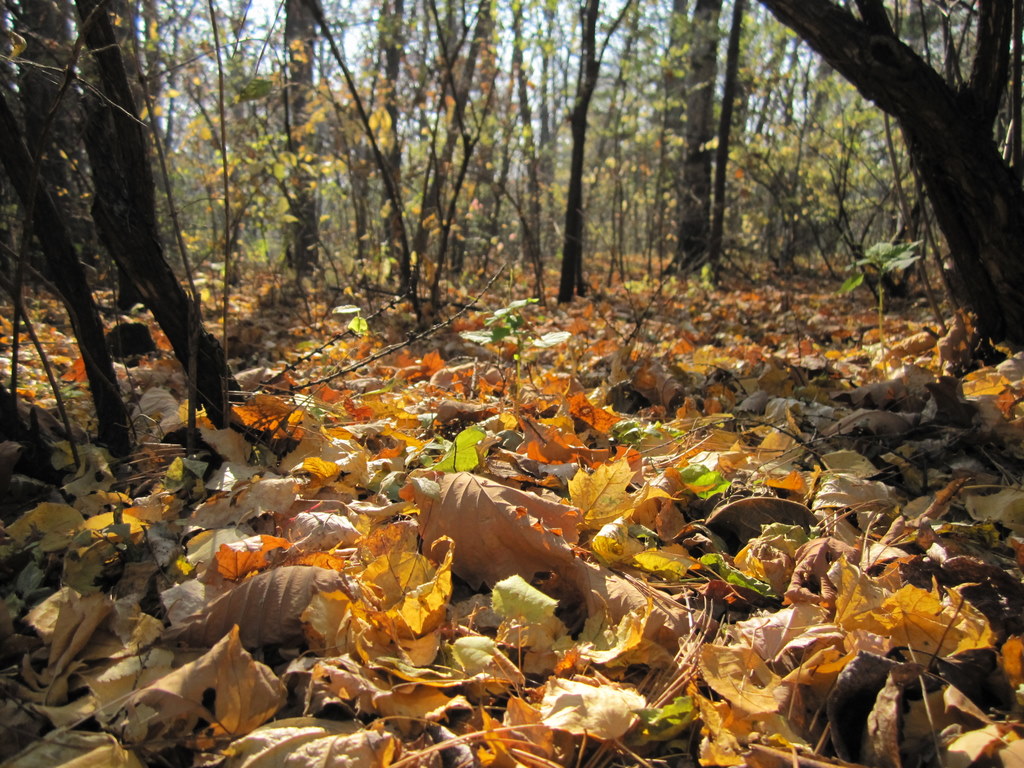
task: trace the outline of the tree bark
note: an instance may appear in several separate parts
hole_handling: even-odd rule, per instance
[[[32,208],[32,229],[42,247],[48,270],[68,312],[77,343],[82,355],[99,426],[99,438],[116,457],[126,455],[130,447],[127,412],[118,390],[111,356],[106,344],[102,322],[88,285],[87,278],[62,215],[42,180],[22,137],[20,128],[4,97],[0,96],[0,130],[5,138],[0,144],[0,161],[26,209]],[[29,237],[34,233],[26,232],[22,236]]]
[[[828,0],[761,0],[762,4],[799,35],[869,99],[897,119],[949,247],[955,287],[978,317],[978,330],[986,339],[1024,344],[1024,261],[1018,256],[1024,239],[1024,195],[1017,179],[1000,154],[993,138],[993,125],[1008,75],[1013,5],[1002,0],[980,0],[977,40],[969,81],[960,88],[949,87],[941,75],[881,24],[879,0],[860,0],[858,7],[869,12],[863,21]]]
[[[543,256],[541,246],[541,194],[542,188],[538,151],[534,139],[534,125],[524,53],[525,43],[523,32],[523,2],[513,3],[512,28],[513,32],[512,69],[516,84],[516,90],[527,175],[527,203],[521,229],[526,253],[533,267],[536,293],[541,294],[543,286]]]
[[[84,133],[95,187],[93,214],[100,236],[116,263],[125,271],[154,315],[186,371],[193,352],[197,359],[195,383],[199,400],[216,427],[226,426],[229,418],[227,392],[237,386],[231,377],[220,343],[203,328],[195,306],[178,281],[165,258],[159,237],[155,209],[155,189],[145,130],[140,120],[122,57],[107,11],[100,0],[76,0],[84,38],[96,60],[103,100],[94,100]],[[197,330],[195,348],[190,341],[193,330]]]
[[[296,220],[291,225],[288,239],[291,265],[299,279],[309,274],[319,261],[319,216],[316,192],[316,178],[303,158],[309,152],[315,136],[309,125],[309,101],[313,86],[314,43],[316,35],[316,22],[308,4],[303,0],[287,0],[286,7],[285,40],[288,51],[288,72],[285,103],[287,120],[287,146],[297,159],[289,197],[289,207]]]
[[[723,241],[727,171],[731,134],[733,109],[737,90],[740,46],[745,0],[735,0],[726,55],[726,69],[724,81],[718,133],[718,142],[715,152],[715,162],[713,192],[713,203],[707,262],[713,269],[717,269],[721,256]]]
[[[575,102],[570,118],[570,126],[572,141],[570,173],[568,187],[564,237],[558,303],[569,303],[575,295],[584,296],[586,288],[582,268],[583,227],[583,177],[588,110],[597,82],[599,70],[596,35],[600,6],[599,0],[587,0],[580,10],[582,35],[579,72]]]
[[[714,135],[714,101],[717,72],[718,22],[723,0],[698,0],[694,10],[690,61],[684,80],[686,108],[682,133],[684,152],[678,187],[679,221],[675,257],[669,268],[669,272],[692,272],[707,261],[710,236],[713,150],[708,147]]]

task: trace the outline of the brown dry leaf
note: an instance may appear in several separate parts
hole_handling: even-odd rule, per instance
[[[271,478],[262,479],[258,478],[240,483],[229,493],[220,493],[210,497],[206,502],[197,507],[190,520],[196,526],[209,530],[237,525],[265,513],[279,513],[287,511],[297,497],[298,483],[294,478]]]
[[[895,675],[891,673],[879,693],[868,716],[866,728],[861,747],[861,759],[868,765],[884,768],[901,768],[900,751],[900,731],[903,702],[903,686],[898,683]]]
[[[315,594],[345,588],[346,581],[337,571],[311,566],[285,566],[254,576],[213,601],[200,611],[165,633],[165,639],[174,640],[195,647],[208,647],[237,626],[242,645],[247,648],[255,648],[270,644],[297,645],[305,642],[301,616]]]
[[[583,464],[587,466],[595,466],[610,459],[612,452],[607,449],[592,449],[585,447],[574,434],[568,434],[556,428],[523,416],[521,421],[526,443],[519,449],[529,458],[543,463],[562,464]]]
[[[813,653],[827,647],[841,648],[844,634],[836,625],[828,622],[825,609],[808,603],[802,603],[771,614],[751,618],[736,624],[737,632],[759,657],[770,663],[784,665],[790,668],[797,666],[798,662],[810,658]]]
[[[857,591],[843,592],[844,586],[835,583],[835,577],[831,570],[833,562],[841,559],[844,563],[856,557],[856,551],[831,536],[812,540],[800,546],[794,556],[795,562],[790,582],[785,595],[786,600],[791,603],[810,603],[837,606],[837,616],[848,608],[846,602],[839,606],[838,601],[844,596],[849,600],[856,600]],[[852,579],[861,578],[856,576],[844,570],[843,573]],[[870,585],[865,585],[865,589],[870,589]]]
[[[144,768],[144,764],[130,751],[124,749],[111,734],[79,731],[55,731],[30,745],[13,757],[3,762],[4,768],[94,768],[99,765],[108,768]]]
[[[764,660],[751,648],[739,645],[731,646],[709,644],[701,647],[700,664],[702,676],[709,686],[726,699],[732,707],[741,716],[752,717],[763,716],[777,712],[782,704],[785,692],[781,685],[782,679],[768,668]]]
[[[678,380],[671,376],[661,363],[647,358],[635,373],[631,382],[633,389],[654,405],[659,405],[669,410],[677,406],[686,394],[683,384]]]
[[[336,721],[307,718],[297,718],[278,722],[260,728],[233,742],[227,751],[229,756],[224,768],[298,768],[302,766],[344,766],[348,768],[387,768],[392,762],[398,747],[395,737],[388,733],[375,730],[359,730],[356,722],[340,723]]]
[[[149,686],[135,693],[126,703],[127,715],[125,727],[126,742],[139,744],[161,739],[178,740],[198,735],[201,743],[221,737],[237,737],[246,734],[272,717],[286,699],[284,686],[269,667],[256,661],[241,645],[238,628],[234,626],[229,633],[200,658],[161,678]],[[193,734],[201,721],[208,723],[202,734]]]
[[[538,572],[564,572],[571,569],[575,556],[570,545],[576,543],[579,514],[575,509],[468,473],[448,473],[439,478],[440,492],[435,499],[414,485],[415,500],[420,509],[419,515],[421,535],[428,549],[439,538],[450,537],[454,543],[453,571],[475,589],[486,583],[491,586],[502,579],[515,574],[531,575]]]
[[[715,509],[705,523],[713,530],[723,535],[734,538],[743,544],[759,536],[764,526],[775,523],[800,526],[805,529],[812,527],[818,522],[811,511],[804,504],[774,497],[750,497],[730,502]]]
[[[617,624],[631,614],[637,613],[647,617],[643,632],[645,638],[652,639],[671,649],[684,634],[696,632],[701,621],[701,615],[676,602],[666,599],[654,599],[658,594],[651,590],[645,590],[635,582],[610,570],[582,560],[577,560],[569,580],[578,592],[576,599],[585,606],[588,616],[605,616],[610,624]]]
[[[442,721],[452,710],[469,710],[473,707],[463,695],[450,696],[433,686],[410,684],[401,684],[395,686],[392,690],[378,695],[374,700],[375,707],[382,717],[399,718],[408,718],[420,721]]]
[[[114,610],[114,602],[109,596],[97,593],[84,597],[70,588],[64,588],[33,609],[25,619],[50,646],[47,666],[42,673],[41,682],[46,685],[51,685],[65,673],[79,654],[87,647],[97,630]]]

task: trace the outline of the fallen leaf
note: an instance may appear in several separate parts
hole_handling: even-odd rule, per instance
[[[251,731],[273,716],[285,701],[285,689],[269,667],[254,660],[242,646],[237,626],[233,628],[205,654],[133,694],[126,703],[127,719],[125,727],[126,742],[138,744],[164,739],[197,739],[198,744],[211,744],[222,737],[235,738]]]
[[[597,685],[579,680],[550,679],[544,687],[542,699],[538,708],[543,723],[549,727],[602,740],[619,739],[637,722],[637,712],[647,706],[646,699],[635,690],[608,683]]]
[[[167,631],[164,638],[195,647],[209,647],[237,627],[241,644],[247,648],[257,648],[267,645],[300,645],[305,639],[301,616],[315,594],[343,588],[346,582],[337,571],[310,566],[284,566],[254,576],[214,600],[197,613]]]

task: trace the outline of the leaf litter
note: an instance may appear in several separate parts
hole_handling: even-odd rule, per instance
[[[6,498],[0,553],[0,643],[4,766],[348,766],[753,765],[1010,766],[1024,757],[1024,431],[1024,356],[983,367],[966,356],[962,318],[943,336],[926,322],[888,317],[883,346],[872,308],[843,297],[762,288],[687,291],[651,307],[642,323],[628,301],[600,297],[557,311],[522,300],[490,313],[464,313],[425,346],[398,349],[341,378],[332,372],[387,346],[387,330],[369,323],[358,338],[335,332],[345,320],[324,312],[320,345],[277,317],[242,379],[252,392],[235,410],[235,429],[217,430],[200,418],[200,451],[187,457],[179,440],[187,392],[181,372],[159,351],[120,371],[139,439],[135,454],[119,464],[84,438],[92,416],[76,388],[74,348],[54,328],[53,363],[65,369],[81,464],[49,423],[46,387],[23,377],[22,398],[34,405],[51,440],[49,483],[20,472],[21,445],[0,445],[0,478]]]

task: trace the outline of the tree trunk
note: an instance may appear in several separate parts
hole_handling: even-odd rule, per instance
[[[777,18],[793,29],[868,98],[897,119],[906,138],[911,157],[921,177],[950,249],[956,285],[978,318],[978,329],[986,339],[1024,344],[1024,262],[1019,255],[1024,238],[1024,197],[1019,183],[999,152],[992,135],[997,108],[1007,81],[1012,20],[1011,5],[1003,0],[981,0],[979,5],[978,40],[969,82],[956,90],[912,50],[894,36],[879,0],[860,0],[864,21],[826,0],[760,0]]]
[[[193,352],[196,358],[196,387],[199,401],[216,427],[226,426],[229,416],[226,393],[237,386],[230,375],[220,343],[201,327],[198,311],[177,280],[163,254],[155,213],[155,189],[144,127],[139,119],[130,84],[109,16],[99,0],[76,0],[84,37],[97,62],[103,100],[94,100],[84,133],[95,187],[93,214],[100,235],[115,262],[127,273],[170,341],[176,355],[187,372]],[[189,341],[195,329],[196,347]]]
[[[70,235],[49,191],[42,182],[14,116],[4,98],[0,96],[0,128],[6,138],[0,144],[0,161],[22,200],[23,207],[32,209],[32,232],[24,232],[23,237],[31,237],[34,232],[43,249],[48,271],[53,279],[68,312],[78,345],[81,351],[99,426],[99,438],[116,457],[126,455],[130,448],[127,412],[118,390],[111,356],[106,344],[103,327],[82,266]]]
[[[380,84],[381,102],[389,118],[389,128],[378,171],[389,178],[396,189],[401,189],[403,165],[401,144],[399,140],[400,114],[398,99],[399,78],[405,50],[405,11],[404,0],[390,0],[383,4],[378,25],[379,45],[384,58],[384,81]],[[419,261],[413,262],[412,251],[402,245],[405,240],[403,213],[391,196],[386,196],[389,203],[387,219],[390,252],[399,266],[399,293],[410,294],[418,315],[420,314],[418,296]]]
[[[707,261],[710,234],[713,149],[708,148],[714,135],[714,100],[717,71],[718,23],[723,0],[698,0],[694,10],[691,38],[691,53],[689,67],[684,78],[686,105],[683,132],[684,153],[678,190],[679,220],[676,255],[668,271],[689,273]]]
[[[316,25],[314,16],[305,0],[287,0],[286,7],[285,40],[288,51],[288,72],[285,103],[288,122],[286,127],[288,150],[295,154],[297,161],[292,178],[292,187],[289,197],[289,207],[296,221],[291,224],[289,237],[291,265],[299,279],[309,274],[319,262],[319,216],[316,192],[316,178],[302,158],[310,151],[315,139],[315,134],[309,123],[309,101],[313,86],[313,66]]]
[[[558,303],[569,303],[575,295],[584,296],[586,291],[582,268],[583,224],[583,178],[588,109],[597,81],[599,70],[596,35],[600,6],[599,0],[587,0],[580,10],[582,35],[579,72],[575,101],[570,120],[572,142],[570,174],[568,188],[563,248]]]
[[[516,82],[516,89],[521,127],[521,137],[527,170],[527,195],[526,216],[522,218],[522,231],[525,251],[534,271],[535,289],[541,299],[543,280],[543,256],[541,248],[541,189],[540,166],[537,147],[534,141],[534,123],[529,94],[528,78],[523,53],[525,46],[523,31],[523,2],[513,3],[512,27],[513,31],[512,69]]]
[[[717,269],[721,256],[724,227],[726,184],[733,111],[737,87],[740,46],[745,0],[735,0],[727,49],[725,78],[724,82],[718,134],[718,142],[715,152],[715,163],[713,193],[713,205],[707,262],[712,269]]]
[[[481,50],[489,41],[492,29],[491,0],[480,0],[477,10],[473,36],[464,57],[457,54],[466,41],[457,39],[444,29],[435,4],[428,3],[434,15],[444,68],[439,74],[442,84],[439,95],[442,103],[450,104],[452,116],[444,133],[444,140],[439,157],[432,154],[433,173],[424,194],[417,228],[413,240],[413,249],[422,261],[427,254],[431,237],[436,234],[437,246],[434,251],[434,270],[431,283],[429,312],[438,312],[440,282],[445,270],[454,211],[478,137],[471,134],[466,121],[466,109]],[[456,167],[455,161],[456,149],[461,146],[462,154]],[[444,199],[447,188],[448,198]]]

